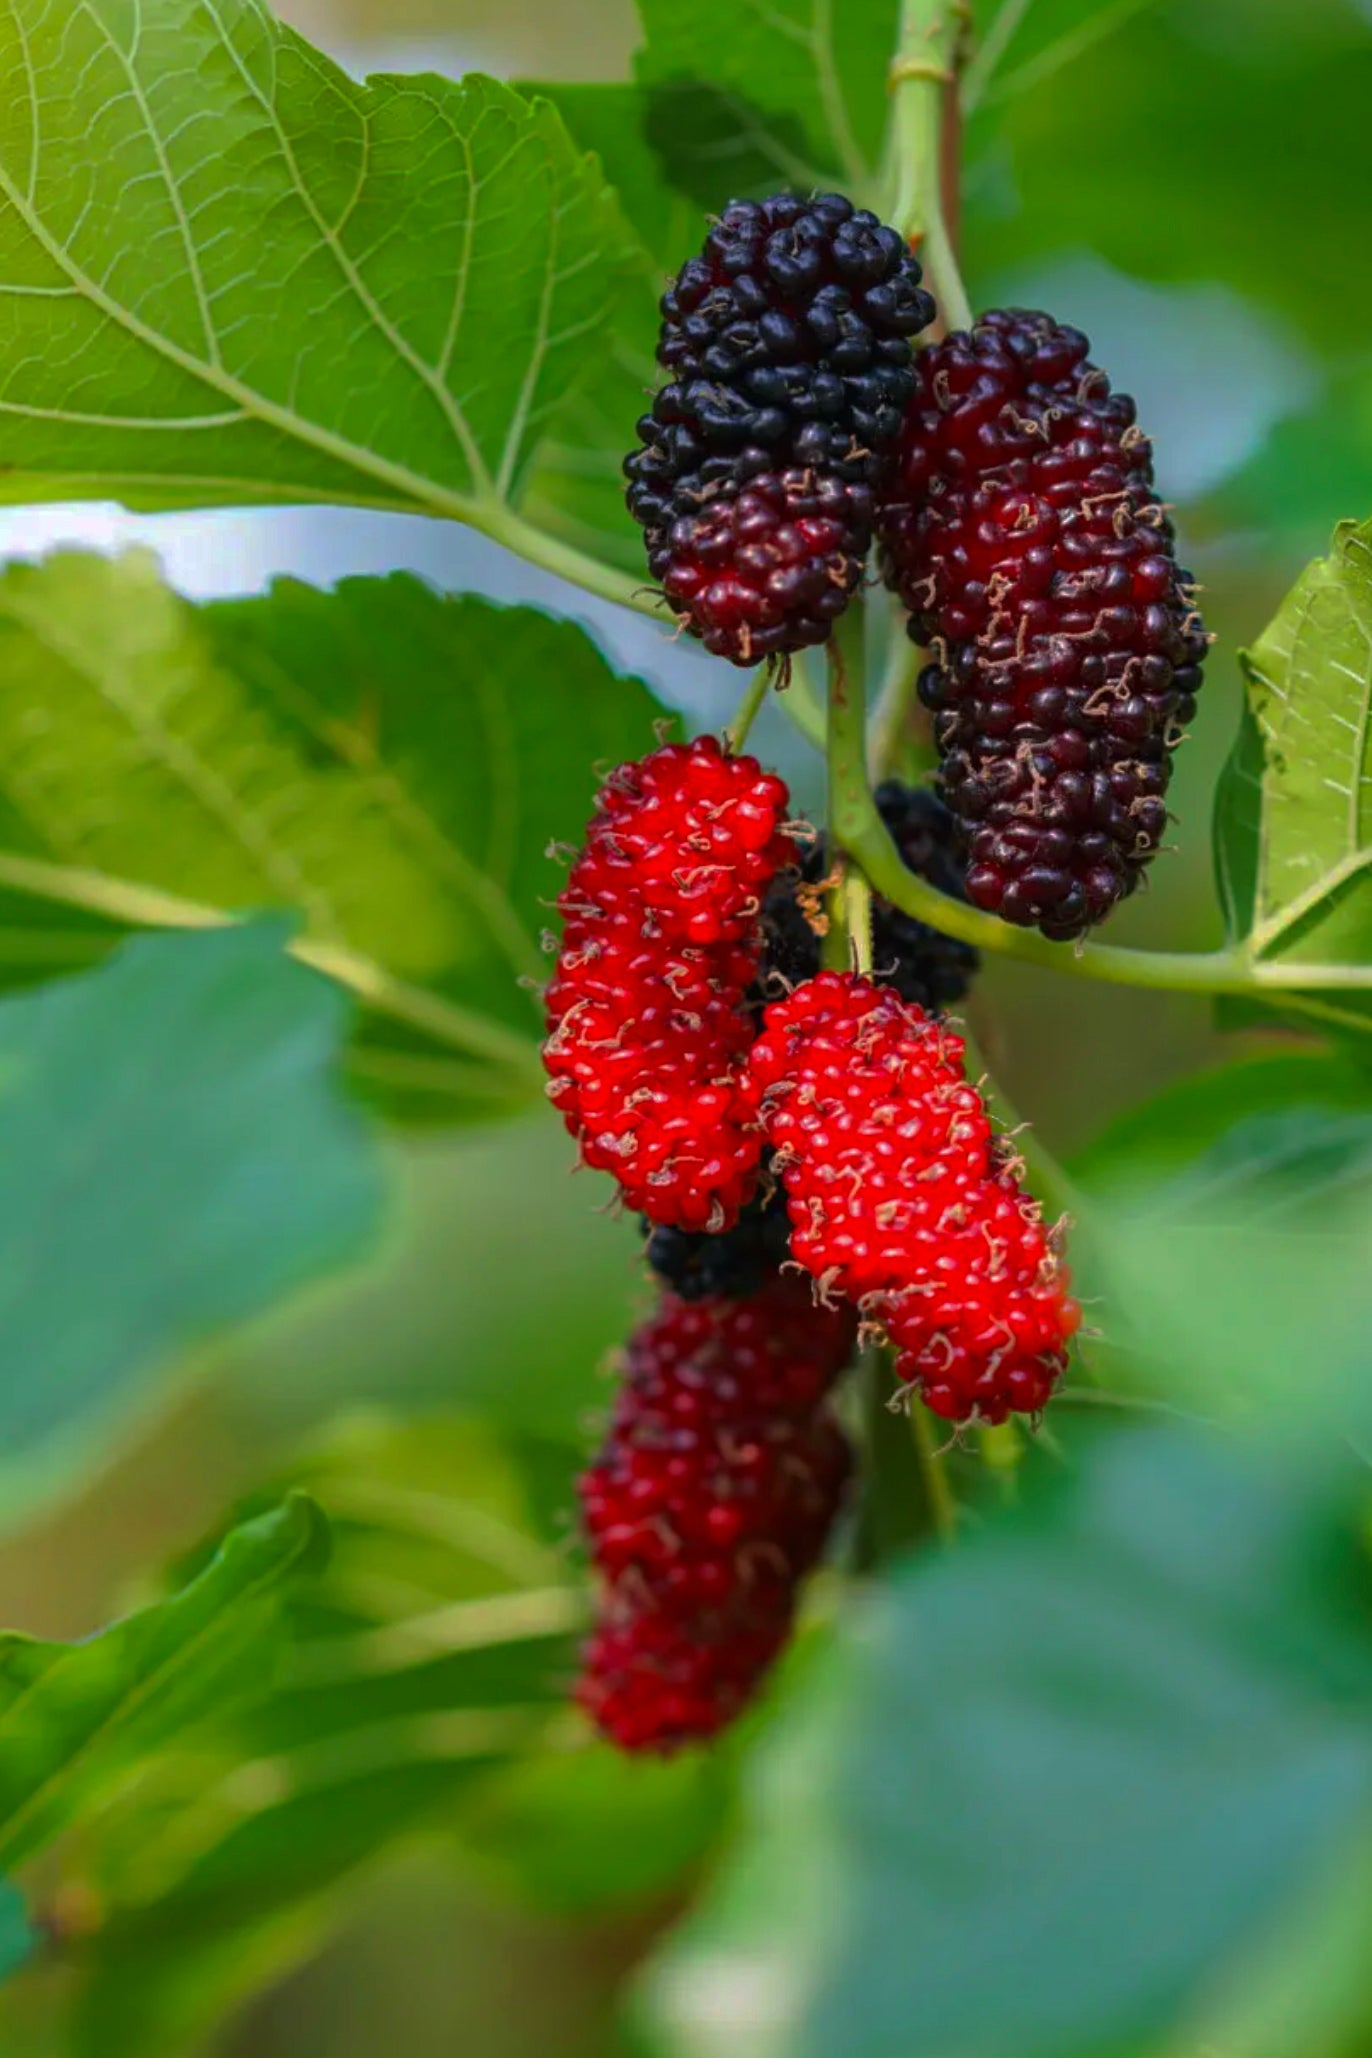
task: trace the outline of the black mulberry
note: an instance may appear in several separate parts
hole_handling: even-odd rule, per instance
[[[643,1223],[648,1234],[645,1255],[655,1275],[684,1302],[710,1298],[746,1299],[759,1293],[775,1277],[788,1256],[790,1227],[784,1196],[779,1189],[759,1194],[744,1207],[735,1227],[718,1234]]]
[[[638,425],[641,447],[626,460],[629,508],[645,530],[650,567],[673,608],[712,651],[742,665],[823,641],[857,585],[872,533],[873,494],[885,485],[914,383],[912,338],[933,319],[933,302],[920,286],[921,271],[899,234],[839,195],[732,202],[664,296],[658,361],[671,375]]]

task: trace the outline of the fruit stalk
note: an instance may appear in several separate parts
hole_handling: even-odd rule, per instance
[[[949,224],[945,177],[950,168],[944,144],[947,127],[957,119],[957,80],[969,20],[965,0],[904,0],[897,52],[890,70],[892,105],[889,135],[887,219],[905,236],[922,263],[937,304],[939,332],[970,326],[972,312],[958,266]]]

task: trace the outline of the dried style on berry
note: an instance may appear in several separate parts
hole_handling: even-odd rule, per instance
[[[818,1280],[823,1296],[844,1295],[884,1329],[897,1349],[897,1371],[936,1413],[949,1419],[999,1422],[1011,1411],[1036,1412],[1048,1399],[1063,1370],[1065,1348],[1080,1318],[1037,1204],[1022,1190],[1008,1146],[995,1136],[979,1092],[964,1076],[964,1044],[948,1028],[869,980],[827,972],[771,1007],[749,1061],[764,1126],[786,1186],[794,1257]]]
[[[912,338],[933,319],[933,302],[920,286],[921,270],[897,232],[837,194],[731,202],[663,298],[658,360],[670,376],[637,426],[641,447],[626,460],[629,509],[645,530],[650,568],[673,608],[710,650],[742,665],[823,642],[857,586],[872,533],[874,494],[886,484],[901,423],[914,387]]]
[[[1189,574],[1176,565],[1173,529],[1154,489],[1150,445],[1136,426],[1134,405],[1088,359],[1088,340],[1042,313],[996,311],[921,353],[895,480],[879,520],[884,570],[911,612],[910,634],[937,653],[919,688],[935,715],[942,793],[968,840],[967,894],[974,905],[1058,939],[1078,936],[1135,889],[1164,832],[1171,752],[1192,715],[1206,646]]]
[[[543,1051],[551,1096],[580,1145],[585,1164],[614,1173],[630,1206],[657,1222],[684,1229],[727,1228],[753,1193],[762,1145],[740,1070],[755,1026],[743,1003],[759,971],[759,906],[778,868],[794,860],[795,848],[781,827],[787,812],[787,787],[750,757],[727,757],[712,738],[667,747],[610,775],[558,906],[565,921],[557,967],[545,997],[549,1035]]]
[[[684,1301],[671,1293],[629,1342],[623,1381],[605,1446],[580,1483],[584,1528],[602,1587],[599,1624],[585,1652],[578,1697],[605,1733],[626,1749],[668,1750],[713,1734],[744,1707],[790,1635],[799,1583],[818,1559],[838,1508],[850,1463],[846,1442],[826,1403],[827,1391],[851,1353],[855,1327],[849,1312],[816,1308],[803,1283],[776,1279],[751,1298]]]

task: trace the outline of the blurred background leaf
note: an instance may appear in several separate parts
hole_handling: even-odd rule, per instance
[[[328,1529],[315,1503],[296,1493],[278,1508],[231,1532],[200,1575],[172,1598],[128,1617],[89,1641],[65,1646],[12,1635],[0,1639],[0,1865],[10,1868],[30,1858],[109,1786],[164,1748],[211,1707],[221,1709],[269,1676],[282,1584],[295,1573],[317,1571],[329,1553]]]
[[[0,1002],[0,1322],[6,1341],[6,1376],[0,1399],[4,1446],[3,1505],[8,1517],[87,1458],[138,1379],[165,1372],[178,1353],[357,1255],[379,1225],[380,1173],[366,1129],[340,1098],[332,1074],[346,1029],[346,1003],[322,978],[289,961],[282,924],[270,921],[212,934],[140,938],[99,970]]]
[[[731,2050],[807,2058],[1068,2058],[1136,2049],[1185,2020],[1244,1953],[1266,1953],[1285,1916],[1345,1858],[1370,1821],[1372,1768],[1365,1720],[1372,1695],[1366,1568],[1351,1524],[1305,1502],[1289,1480],[1173,1430],[1111,1439],[1083,1455],[1070,1483],[952,1555],[910,1563],[839,1629],[836,1650],[790,1718],[757,1754],[746,1839],[723,1880],[658,1968],[652,1986],[664,2049],[675,2058],[712,2058]]]
[[[730,1786],[725,1760],[670,1767],[626,1764],[590,1740],[562,1705],[586,1602],[565,1558],[568,1509],[550,1504],[537,1447],[503,1443],[482,1425],[443,1417],[395,1423],[374,1415],[353,1418],[283,1475],[296,1492],[303,1482],[328,1511],[336,1545],[327,1573],[292,1606],[293,1637],[276,1676],[247,1684],[240,1706],[186,1736],[72,1845],[54,1899],[92,1910],[71,1951],[81,1981],[73,2050],[94,2058],[158,2058],[197,2045],[226,2011],[308,1956],[354,1904],[359,1888],[412,1846],[444,1850],[528,1905],[582,1916],[670,1897],[719,1829]]]

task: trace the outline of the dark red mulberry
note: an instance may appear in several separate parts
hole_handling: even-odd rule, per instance
[[[1034,1412],[1046,1402],[1063,1370],[1065,1347],[1080,1319],[1053,1244],[975,1087],[964,1078],[964,1044],[945,1026],[868,980],[827,972],[772,1007],[749,1060],[764,1125],[789,1197],[793,1254],[820,1282],[823,1293],[845,1295],[885,1329],[898,1350],[897,1371],[936,1413],[955,1420],[1001,1421],[1010,1410]]]
[[[825,641],[859,583],[871,531],[871,493],[810,471],[761,474],[736,485],[721,485],[694,503],[689,493],[674,496],[671,524],[649,536],[649,566],[671,604],[711,652],[744,664]]]
[[[792,1631],[790,1615],[737,1626],[727,1635],[701,1640],[672,1617],[646,1611],[622,1600],[609,1604],[585,1647],[575,1696],[604,1736],[625,1752],[669,1753],[710,1739],[742,1713],[784,1648]]]
[[[658,361],[671,375],[638,425],[641,447],[626,460],[629,508],[646,532],[650,566],[674,609],[711,650],[743,665],[822,641],[857,584],[872,534],[873,492],[884,485],[914,383],[912,338],[933,319],[933,303],[920,286],[921,270],[898,233],[839,195],[732,201],[664,296]]]
[[[762,1292],[744,1300],[719,1298],[688,1302],[669,1294],[627,1346],[624,1379],[604,1448],[580,1483],[584,1527],[602,1588],[598,1627],[584,1654],[578,1697],[606,1733],[627,1749],[667,1749],[711,1735],[743,1708],[789,1636],[800,1581],[817,1560],[835,1517],[850,1465],[847,1443],[825,1400],[829,1388],[851,1353],[856,1329],[851,1312],[816,1307],[803,1283],[775,1278]]]
[[[1153,487],[1151,447],[1136,425],[1134,405],[1089,361],[1086,337],[1038,312],[996,311],[921,353],[895,480],[879,520],[884,571],[911,611],[910,634],[936,651],[920,690],[935,715],[942,793],[968,839],[967,894],[974,905],[1056,938],[1076,937],[1134,890],[1164,831],[1171,752],[1192,713],[1206,646],[1189,575],[1176,564],[1173,529]]]
[[[761,1141],[740,1070],[755,1024],[743,1005],[759,966],[758,918],[761,901],[778,866],[795,856],[781,825],[787,810],[786,787],[751,758],[726,756],[711,737],[686,746],[668,746],[611,774],[558,904],[565,920],[559,960],[545,999],[550,1034],[543,1050],[550,1091],[588,1165],[614,1173],[630,1206],[654,1220],[685,1229],[728,1228],[756,1185]]]

